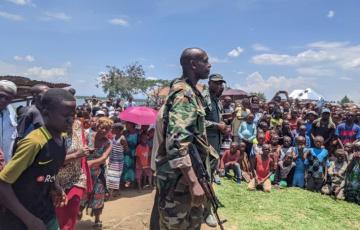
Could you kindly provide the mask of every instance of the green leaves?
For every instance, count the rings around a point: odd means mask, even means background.
[[[100,74],[99,79],[99,83],[96,87],[101,87],[105,93],[107,93],[109,97],[119,97],[125,99],[132,95],[136,94],[141,93],[148,97],[149,101],[153,103],[157,104],[159,95],[158,95],[161,88],[170,84],[168,80],[154,79],[146,79],[144,70],[142,65],[137,62],[129,65],[122,69],[120,69],[114,66],[107,66],[108,72]]]

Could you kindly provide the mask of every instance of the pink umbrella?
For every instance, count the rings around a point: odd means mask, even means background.
[[[128,108],[122,112],[120,114],[120,118],[121,120],[130,122],[141,125],[150,125],[155,123],[156,121],[157,111],[151,108],[142,106],[137,106],[139,107],[132,107]]]

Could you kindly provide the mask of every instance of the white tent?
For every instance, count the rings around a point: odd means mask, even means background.
[[[308,88],[304,90],[295,90],[290,93],[289,97],[294,98],[292,99],[307,100],[312,100],[316,101],[320,100],[324,100],[323,96],[316,92],[312,89],[310,88]]]

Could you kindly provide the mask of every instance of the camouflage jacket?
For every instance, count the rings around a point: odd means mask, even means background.
[[[156,162],[164,161],[157,168],[158,177],[165,174],[174,174],[174,178],[181,175],[180,168],[192,166],[191,160],[188,154],[188,148],[190,143],[193,143],[197,148],[206,166],[210,150],[207,140],[205,126],[205,119],[204,100],[199,91],[193,87],[183,79],[176,79],[173,83],[168,97],[166,101],[165,108],[163,114],[164,118],[162,119],[168,121],[165,128],[166,132],[164,151],[156,154]]]

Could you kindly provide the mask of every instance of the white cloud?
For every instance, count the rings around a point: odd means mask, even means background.
[[[348,42],[330,42],[320,41],[306,45],[307,49],[309,47],[311,48],[294,55],[286,54],[267,53],[258,55],[252,57],[252,62],[256,64],[283,65],[294,66],[298,68],[308,68],[316,69],[320,66],[325,70],[332,70],[333,72],[340,71],[356,71],[360,74],[360,44],[356,45],[351,44]]]
[[[352,78],[345,76],[341,77],[338,79],[348,81],[352,80]]]
[[[30,5],[32,4],[31,0],[5,0],[7,1],[15,4],[18,5],[24,6],[25,5]]]
[[[155,67],[155,65],[151,64],[147,67],[150,69],[154,69]]]
[[[335,11],[331,10],[329,11],[328,12],[327,17],[329,18],[333,18],[335,15]]]
[[[35,60],[33,56],[29,55],[25,55],[27,56],[14,56],[14,60],[18,61],[22,61],[33,62]]]
[[[317,41],[319,42],[314,42],[307,45],[309,47],[323,49],[330,49],[343,47],[349,45],[349,42],[345,41],[346,42],[331,42],[321,41]]]
[[[34,77],[45,80],[51,80],[58,79],[62,77],[66,76],[68,69],[71,65],[71,64],[72,63],[68,62],[63,65],[64,66],[59,67],[55,67],[46,69],[46,68],[38,66],[35,66],[28,69],[26,71],[24,74],[25,76]]]
[[[228,61],[228,59],[224,58],[226,59],[222,59],[214,56],[209,56],[209,62],[212,64],[227,63]]]
[[[125,26],[129,26],[129,22],[126,20],[122,18],[114,18],[110,20],[109,19],[109,23],[114,25]]]
[[[252,61],[256,64],[264,64],[285,65],[296,65],[304,63],[313,62],[320,62],[325,61],[332,60],[336,59],[336,56],[332,55],[327,52],[323,50],[315,51],[311,49],[302,52],[294,56],[285,54],[265,54],[257,55],[252,58]]]
[[[348,61],[343,63],[343,68],[347,69],[360,68],[360,58],[356,58],[352,59]]]
[[[25,19],[20,15],[8,13],[9,12],[0,11],[0,17],[2,17],[6,19],[16,21],[21,21]]]
[[[256,51],[270,51],[271,49],[261,44],[257,43],[255,44],[253,44],[252,48]]]
[[[72,17],[63,12],[45,12],[45,17],[42,19],[47,20],[54,20],[69,21],[73,18]]]
[[[331,69],[327,69],[322,67],[301,67],[296,69],[297,73],[301,75],[302,76],[333,76],[335,73],[335,71]]]
[[[258,64],[267,64],[284,65],[288,65],[293,64],[292,58],[290,55],[280,54],[260,54],[262,55],[257,55],[253,57],[252,58],[253,63]]]
[[[244,90],[247,92],[264,92],[268,98],[272,97],[276,91],[280,90],[284,90],[291,91],[295,89],[301,88],[305,88],[309,87],[313,85],[313,80],[310,78],[297,77],[293,78],[284,76],[271,76],[266,79],[258,72],[254,72],[247,77],[243,85],[238,85],[240,84],[235,85],[235,88],[239,88]]]
[[[227,55],[230,57],[237,57],[241,55],[241,54],[244,50],[240,47],[236,47],[236,48],[228,52]]]

